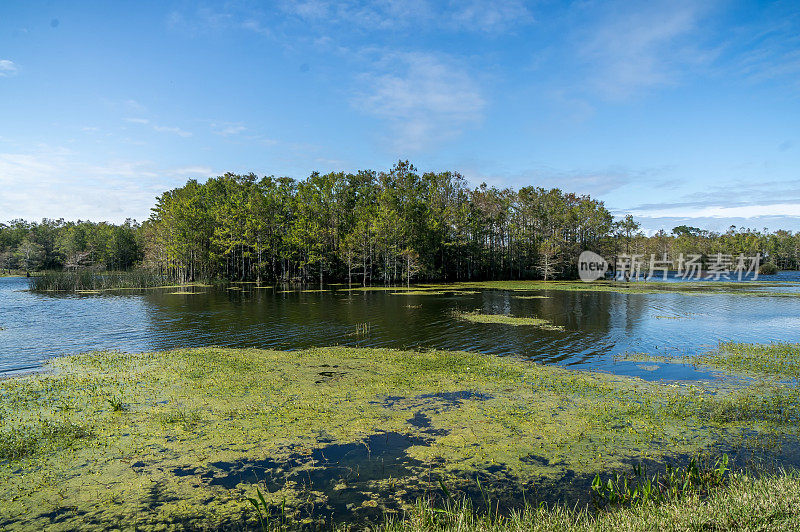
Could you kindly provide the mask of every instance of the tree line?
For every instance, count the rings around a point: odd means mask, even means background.
[[[470,189],[463,176],[454,172],[419,172],[405,160],[386,171],[313,173],[305,180],[228,174],[200,183],[193,181],[159,196],[151,218],[143,226],[146,262],[153,267],[168,269],[180,280],[213,277],[268,281],[342,281],[365,284],[410,282],[414,280],[444,280],[550,278],[574,274],[576,255],[583,249],[613,245],[614,218],[600,201],[558,190],[527,186],[517,191],[486,186]]]
[[[62,219],[45,219],[38,223],[21,220],[14,220],[7,223],[0,223],[0,269],[5,271],[72,270],[89,268],[113,270],[127,270],[142,262],[144,257],[141,226],[131,219],[122,224],[98,223],[86,221],[69,222]]]
[[[800,265],[800,233],[730,228],[725,234],[684,226],[646,236],[631,215],[616,221],[601,201],[557,189],[528,186],[517,190],[481,185],[472,189],[458,172],[420,172],[407,161],[401,161],[388,171],[314,173],[302,181],[284,177],[226,174],[201,183],[195,180],[158,196],[150,218],[141,224],[129,220],[121,224],[45,220],[38,224],[19,220],[0,225],[0,269],[95,269],[123,270],[140,265],[180,281],[219,279],[271,282],[347,282],[357,284],[392,284],[426,280],[433,281],[576,278],[578,254],[587,248],[609,259],[624,254],[665,255],[676,261],[679,254],[760,254],[783,269],[797,269]]]

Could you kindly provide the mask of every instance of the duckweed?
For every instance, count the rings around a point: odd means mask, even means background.
[[[471,312],[458,312],[454,313],[455,317],[476,323],[489,324],[498,324],[516,326],[535,326],[542,329],[557,331],[564,331],[563,327],[554,325],[549,321],[545,319],[533,317],[523,317],[495,314],[484,314],[478,311]]]
[[[742,445],[755,437],[760,444],[797,434],[798,395],[795,388],[777,383],[772,388],[736,388],[674,385],[556,367],[474,353],[331,347],[288,352],[245,349],[202,348],[139,354],[112,352],[89,353],[54,359],[47,373],[0,380],[0,497],[0,529],[109,528],[123,522],[135,529],[196,528],[241,528],[255,525],[258,518],[247,500],[258,482],[268,505],[283,506],[296,523],[326,521],[337,512],[364,519],[407,509],[420,496],[445,484],[456,492],[481,491],[503,500],[592,478],[597,474],[626,468],[631,461],[670,459],[728,445]],[[124,397],[125,410],[114,411],[107,398]]]

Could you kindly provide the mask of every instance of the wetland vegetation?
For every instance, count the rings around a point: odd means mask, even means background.
[[[246,498],[261,490],[268,506],[294,524],[363,523],[388,518],[387,528],[435,529],[460,515],[478,529],[511,528],[543,514],[541,508],[525,507],[525,501],[589,504],[592,481],[599,474],[604,483],[612,471],[627,471],[633,463],[661,464],[700,454],[731,452],[733,466],[755,453],[765,459],[797,444],[800,398],[796,384],[784,382],[792,364],[760,364],[764,349],[790,354],[797,346],[722,346],[705,354],[706,364],[744,373],[744,379],[671,384],[536,364],[509,357],[501,358],[473,353],[332,347],[292,351],[208,348],[149,353],[94,352],[53,359],[47,372],[0,381],[0,474],[4,504],[0,524],[7,529],[50,526],[68,529],[79,523],[102,528],[122,521],[142,529],[168,526],[213,527],[257,526],[257,515]],[[694,495],[664,503],[660,513],[702,511],[724,515],[732,503],[711,510],[709,500],[763,491],[770,482],[797,491],[797,477],[747,481],[743,476],[704,499]],[[570,520],[572,528],[604,527],[615,519],[642,520],[653,509],[644,508],[597,514],[555,506],[546,519]],[[497,516],[480,518],[480,503],[491,499]],[[445,515],[428,507],[461,501]]]

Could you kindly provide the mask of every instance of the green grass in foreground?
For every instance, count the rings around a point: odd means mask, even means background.
[[[395,518],[374,530],[385,532],[436,532],[440,531],[495,532],[563,531],[568,532],[673,530],[678,531],[727,530],[767,531],[800,529],[800,475],[795,470],[780,474],[758,477],[745,474],[732,474],[727,486],[713,491],[705,499],[698,493],[659,504],[648,504],[613,509],[596,513],[563,505],[551,506],[530,505],[507,516],[475,511],[469,501],[461,500],[442,507],[434,505],[423,499],[411,508],[402,519]]]
[[[245,349],[203,348],[139,354],[97,352],[54,359],[49,373],[0,380],[0,528],[12,530],[129,527],[141,530],[241,528],[254,527],[258,521],[246,498],[253,495],[255,479],[276,483],[264,494],[269,505],[284,506],[292,523],[312,525],[328,506],[344,499],[354,520],[386,510],[405,512],[413,522],[414,502],[420,492],[439,492],[441,480],[455,496],[482,490],[493,500],[505,500],[508,490],[525,489],[530,496],[551,494],[558,487],[567,498],[571,482],[626,469],[631,461],[669,462],[677,456],[695,455],[722,446],[767,448],[798,435],[800,404],[796,386],[758,381],[747,387],[665,385],[632,378],[539,365],[514,359],[461,352],[429,352],[331,347],[289,352]],[[409,440],[408,448],[377,470],[352,466],[358,475],[345,474],[333,484],[309,485],[306,479],[327,471],[314,454],[334,449],[380,444],[390,433]]]

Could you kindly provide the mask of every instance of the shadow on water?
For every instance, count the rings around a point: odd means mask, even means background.
[[[243,488],[252,494],[257,485],[261,490],[274,494],[289,486],[298,493],[302,502],[293,506],[294,520],[307,518],[317,523],[337,523],[364,524],[381,522],[387,514],[401,511],[403,505],[412,504],[421,497],[431,498],[435,504],[443,504],[448,497],[471,499],[476,509],[504,512],[524,506],[526,501],[571,502],[587,503],[592,477],[566,470],[561,478],[545,478],[524,482],[514,475],[502,464],[495,464],[477,471],[456,471],[443,474],[439,463],[426,463],[408,456],[407,451],[412,446],[429,445],[432,441],[423,434],[442,434],[447,432],[430,428],[430,419],[419,411],[408,423],[422,429],[418,435],[379,431],[358,442],[345,444],[331,443],[304,453],[295,452],[284,458],[267,458],[259,460],[244,457],[240,460],[212,463],[205,467],[179,467],[172,471],[177,476],[195,475],[209,486],[218,486],[228,489]],[[281,515],[283,505],[276,503],[271,509],[272,515]],[[531,455],[530,460],[548,461]]]

